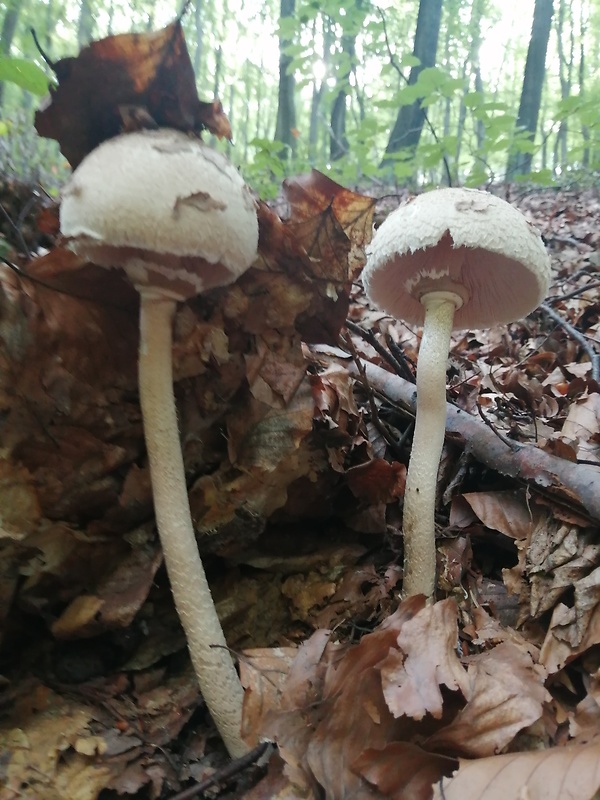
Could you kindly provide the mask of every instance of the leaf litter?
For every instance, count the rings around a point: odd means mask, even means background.
[[[174,325],[176,390],[192,510],[219,610],[245,686],[244,733],[250,746],[267,739],[277,746],[267,765],[224,778],[224,757],[198,694],[172,604],[156,537],[136,386],[137,316],[135,295],[119,275],[82,263],[53,240],[57,226],[44,200],[39,225],[1,230],[9,249],[0,284],[0,393],[4,423],[0,471],[3,623],[0,740],[0,797],[8,798],[168,797],[213,775],[222,789],[246,798],[392,798],[402,800],[593,798],[599,790],[600,591],[598,440],[597,287],[600,203],[596,190],[513,191],[510,197],[542,231],[552,257],[555,279],[548,302],[524,322],[456,336],[449,361],[449,421],[438,491],[439,602],[427,607],[419,596],[401,602],[401,507],[414,405],[413,379],[419,333],[367,307],[357,278],[372,228],[375,202],[315,172],[286,182],[277,209],[260,204],[260,256],[239,283],[181,306]],[[98,142],[89,136],[157,124],[230,135],[220,107],[197,100],[179,22],[157,33],[106,39],[55,65],[59,81],[50,105],[37,116],[40,133],[57,137],[74,166]],[[93,93],[95,79],[117,69],[115,94]],[[93,113],[80,113],[81,92],[94,97]],[[20,197],[12,184],[2,186],[8,207]],[[175,76],[180,87],[174,103],[168,87]]]

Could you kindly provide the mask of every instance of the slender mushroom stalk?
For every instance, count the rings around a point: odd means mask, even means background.
[[[428,293],[420,299],[426,310],[419,354],[419,367],[417,371],[417,395],[419,399],[405,491],[403,525],[405,532],[409,530],[412,534],[405,538],[405,565],[403,585],[403,593],[407,596],[421,593],[432,598],[435,588],[436,562],[435,538],[430,534],[435,528],[434,516],[438,467],[442,451],[445,430],[446,404],[446,368],[455,311],[462,303],[462,298],[456,294],[441,291]]]
[[[186,635],[189,652],[204,698],[230,755],[235,758],[243,755],[247,749],[240,737],[243,690],[231,658],[214,604],[196,542],[190,511],[176,413],[172,374],[172,324],[176,303],[152,290],[142,289],[140,315],[139,388],[147,449],[151,472],[155,515],[176,608]]]
[[[391,214],[375,234],[363,276],[368,299],[394,316],[423,327],[417,370],[417,414],[405,490],[403,520],[404,548],[404,596],[422,593],[430,600],[434,598],[436,585],[435,506],[437,475],[445,432],[446,368],[452,330],[488,326],[521,318],[535,308],[546,294],[550,275],[549,260],[540,237],[517,209],[487,192],[465,189],[441,189],[419,196]]]
[[[228,750],[232,757],[239,757],[249,750],[241,738],[243,691],[220,625],[197,546],[189,505],[173,389],[172,360],[172,325],[176,304],[206,290],[233,282],[255,260],[258,238],[258,223],[254,201],[236,170],[220,155],[199,141],[172,129],[128,134],[109,140],[84,158],[65,189],[61,209],[61,229],[68,245],[77,253],[101,266],[122,268],[141,295],[140,325],[139,388],[157,524],[172,591],[202,695]]]

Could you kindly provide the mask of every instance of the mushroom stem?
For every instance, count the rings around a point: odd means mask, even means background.
[[[430,601],[434,596],[436,580],[435,505],[438,469],[444,440],[446,411],[446,370],[454,313],[462,304],[461,297],[452,292],[434,291],[422,296],[421,301],[425,308],[423,335],[419,351],[417,371],[417,413],[404,499],[403,522],[404,546],[404,569],[403,592],[404,597],[423,593]]]
[[[190,654],[203,698],[231,756],[238,757],[249,751],[241,737],[241,722],[243,691],[218,618],[198,549],[191,517],[179,436],[172,379],[172,323],[176,302],[149,289],[139,288],[141,296],[139,372],[139,387],[146,442],[150,466],[156,520],[176,608],[185,633]]]

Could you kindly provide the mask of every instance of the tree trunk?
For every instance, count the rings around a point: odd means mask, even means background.
[[[27,0],[11,0],[5,12],[0,31],[0,55],[5,56],[9,55],[20,15],[27,3]],[[0,108],[2,108],[4,96],[5,82],[0,80]]]
[[[12,0],[6,9],[0,32],[0,55],[7,56],[10,52],[19,17],[26,3],[19,0]]]
[[[202,0],[195,0],[194,5],[194,23],[196,38],[196,46],[194,52],[193,64],[194,72],[197,82],[200,78],[200,74],[202,63],[203,35],[202,8],[203,3]]]
[[[357,33],[355,29],[350,33],[343,33],[341,40],[342,59],[345,66],[342,72],[338,75],[337,90],[331,113],[330,136],[330,160],[338,160],[348,153],[349,146],[346,136],[346,105],[350,87],[350,76],[354,70],[356,61],[356,41]],[[359,11],[362,7],[362,0],[356,0],[355,6]]]
[[[347,90],[345,86],[339,90],[335,98],[331,114],[330,141],[330,157],[332,161],[340,159],[348,153],[348,141],[346,137],[346,106]]]
[[[565,16],[567,11],[565,0],[560,0],[558,9],[557,32],[557,38],[559,62],[559,78],[561,90],[561,100],[565,100],[571,95],[575,45],[574,32],[574,24],[572,16],[572,9],[569,3],[569,57],[566,56],[564,39],[566,34]],[[553,154],[553,171],[556,176],[560,167],[564,167],[567,161],[568,120],[565,118],[561,120],[555,143]]]
[[[469,25],[469,49],[463,64],[462,77],[466,80],[465,92],[470,91],[470,81],[474,80],[474,90],[478,92],[478,75],[481,83],[479,71],[479,54],[481,43],[481,22],[483,15],[484,5],[481,0],[473,0]],[[460,160],[467,115],[467,110],[463,95],[461,99],[456,132],[455,174],[456,178],[460,171]]]
[[[295,80],[293,72],[289,73],[289,67],[292,61],[292,57],[286,54],[286,48],[290,44],[290,40],[280,35],[279,40],[280,55],[279,60],[279,77],[277,118],[275,134],[275,140],[283,143],[287,147],[280,153],[283,159],[295,154],[296,146]],[[280,11],[281,19],[293,17],[295,12],[295,0],[281,0]]]
[[[553,0],[535,0],[532,28],[526,61],[524,78],[517,121],[517,130],[527,132],[529,140],[533,143],[535,136],[541,103],[541,98],[545,75],[545,62],[553,12]],[[523,153],[513,150],[509,157],[507,168],[507,179],[519,174],[524,175],[531,171],[532,153]]]
[[[78,48],[82,48],[90,42],[93,36],[95,19],[94,18],[93,0],[81,0],[80,11],[78,22],[77,35]]]
[[[582,101],[585,101],[585,48],[584,43],[587,32],[586,15],[587,9],[582,2],[580,9],[579,28],[579,36],[580,46],[579,57],[578,74],[579,94]],[[584,146],[582,161],[583,168],[589,168],[591,156],[590,149],[590,134],[589,127],[585,124],[581,124],[581,130]]]
[[[417,66],[412,67],[409,76],[408,85],[415,84],[421,71],[426,68],[435,66],[441,19],[442,0],[420,0],[413,52],[420,62]],[[410,148],[415,149],[419,142],[425,118],[425,110],[421,107],[421,103],[418,99],[415,103],[400,107],[386,150],[386,154],[382,162],[382,167],[389,167],[393,162],[391,156],[404,148]]]

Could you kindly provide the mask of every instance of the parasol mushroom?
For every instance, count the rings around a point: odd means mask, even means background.
[[[104,142],[83,160],[64,189],[61,210],[61,231],[70,249],[100,266],[122,268],[140,294],[139,390],[152,483],[156,519],[175,604],[186,635],[189,651],[204,699],[230,754],[236,758],[248,750],[241,738],[242,689],[218,619],[197,546],[189,507],[173,389],[172,364],[172,323],[176,304],[211,288],[231,283],[252,264],[257,252],[258,226],[255,203],[237,171],[226,159],[199,140],[172,129],[125,134]]]
[[[472,189],[444,188],[421,195],[394,211],[382,224],[374,236],[363,275],[366,292],[372,302],[395,317],[423,327],[417,370],[417,414],[407,477],[403,511],[404,559],[403,595],[423,593],[430,599],[434,596],[436,562],[434,517],[437,475],[445,431],[446,367],[452,330],[485,327],[520,319],[537,307],[547,292],[550,275],[549,259],[540,236],[517,209],[490,193]]]

